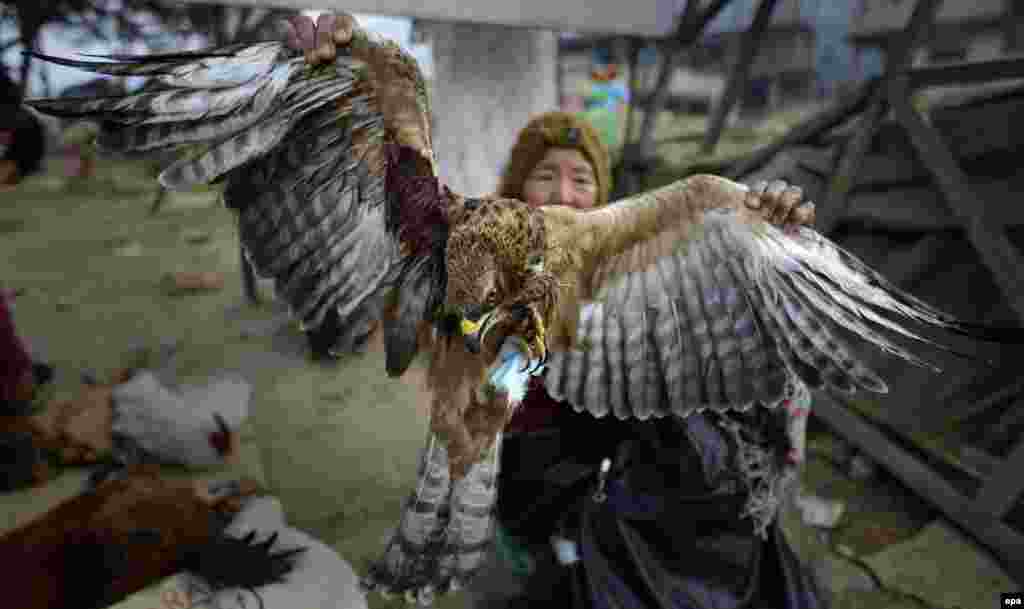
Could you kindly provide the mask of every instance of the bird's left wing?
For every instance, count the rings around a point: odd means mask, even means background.
[[[929,365],[890,339],[892,332],[945,349],[902,326],[907,320],[987,340],[1021,342],[1021,328],[995,330],[959,321],[896,288],[854,256],[806,226],[783,231],[743,204],[746,187],[722,178],[702,174],[594,211],[545,210],[554,248],[578,257],[578,272],[565,282],[560,316],[571,318],[552,341],[567,348],[553,350],[544,382],[550,394],[594,415],[641,419],[711,410],[745,409],[758,402],[772,407],[787,396],[793,376],[813,387],[827,386],[844,391],[888,391],[884,380],[858,360],[843,331],[915,364]]]

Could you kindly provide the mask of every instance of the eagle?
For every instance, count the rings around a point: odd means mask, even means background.
[[[986,340],[1019,340],[1021,329],[1001,330],[961,321],[900,290],[863,262],[806,225],[782,229],[745,204],[747,187],[716,175],[695,176],[585,212],[562,206],[532,207],[518,200],[460,195],[440,183],[433,149],[427,88],[417,62],[397,44],[362,29],[350,15],[290,21],[286,40],[155,55],[113,55],[86,61],[38,55],[47,61],[108,75],[157,77],[163,89],[111,97],[32,100],[30,104],[42,113],[100,121],[97,146],[111,153],[180,155],[158,178],[169,190],[222,181],[224,205],[238,212],[243,250],[259,274],[274,279],[279,293],[306,329],[328,324],[337,330],[336,351],[357,349],[379,325],[384,335],[387,374],[400,378],[420,352],[426,357],[430,428],[415,491],[406,504],[396,533],[367,578],[368,585],[428,604],[435,593],[456,589],[478,569],[491,536],[501,435],[531,375],[540,374],[550,396],[597,417],[644,419],[777,407],[798,383],[845,392],[886,392],[887,382],[858,358],[851,341],[865,342],[917,365],[933,366],[893,340],[898,335],[951,351],[906,327],[908,321]]]

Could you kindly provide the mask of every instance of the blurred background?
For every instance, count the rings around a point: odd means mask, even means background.
[[[104,95],[148,86],[142,79],[113,79],[32,59],[24,50],[62,56],[165,52],[276,38],[275,22],[290,15],[335,9],[354,12],[363,26],[398,42],[417,58],[430,84],[437,156],[444,181],[465,194],[492,192],[517,132],[535,114],[557,108],[583,115],[596,126],[613,155],[615,196],[627,195],[704,171],[747,181],[781,178],[800,186],[818,205],[817,229],[920,298],[967,319],[1019,327],[1024,316],[1021,286],[1024,177],[1024,2],[1018,0],[716,0],[457,2],[282,0],[220,4],[140,0],[0,0],[0,58],[9,81],[27,97]],[[176,370],[182,379],[200,379],[225,367],[243,372],[256,389],[244,434],[245,468],[280,495],[290,519],[339,551],[358,568],[377,553],[411,481],[426,428],[426,412],[408,418],[407,388],[386,378],[373,354],[332,369],[308,360],[300,333],[262,279],[248,285],[239,254],[236,218],[220,204],[218,186],[165,194],[154,179],[163,162],[99,158],[91,149],[94,126],[45,118],[48,143],[43,171],[0,194],[0,285],[20,290],[17,324],[38,356],[56,364],[58,397],[76,393],[79,369],[114,370],[139,345],[177,344]],[[788,525],[799,549],[830,584],[839,607],[919,607],[892,589],[915,594],[940,607],[988,607],[1024,581],[1024,508],[1020,506],[1024,388],[1017,365],[1020,350],[955,343],[996,363],[990,367],[943,354],[929,354],[945,374],[912,368],[872,352],[863,357],[894,380],[890,396],[852,401],[817,395],[804,486],[845,505],[844,524],[821,543],[822,527],[794,517]],[[10,525],[44,508],[54,496],[0,496]],[[165,277],[184,272],[213,273],[219,280],[200,290],[169,289]]]

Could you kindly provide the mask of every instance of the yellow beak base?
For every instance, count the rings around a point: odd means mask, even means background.
[[[476,335],[479,331],[481,327],[481,323],[478,321],[476,322],[463,319],[460,324],[461,333],[465,336],[471,336]]]

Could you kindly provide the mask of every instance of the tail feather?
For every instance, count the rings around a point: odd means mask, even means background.
[[[399,526],[387,546],[382,557],[372,564],[363,584],[368,588],[384,592],[401,594],[427,605],[434,596],[455,589],[472,577],[482,564],[493,535],[493,511],[497,498],[497,478],[500,453],[501,435],[497,435],[487,458],[473,465],[465,477],[454,481],[449,478],[447,452],[437,437],[431,432],[421,464],[417,489],[405,504]]]

